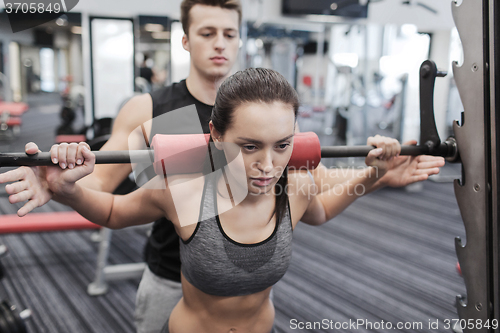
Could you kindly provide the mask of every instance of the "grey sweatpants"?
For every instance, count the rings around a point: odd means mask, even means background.
[[[181,283],[159,277],[153,273],[146,267],[139,285],[136,298],[136,307],[134,316],[137,333],[159,333],[167,321],[173,309],[182,297],[182,292]]]

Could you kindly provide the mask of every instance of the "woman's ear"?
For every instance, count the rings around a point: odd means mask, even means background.
[[[215,128],[211,120],[209,123],[209,127],[211,136],[216,148],[219,150],[223,150],[222,140],[222,136]]]

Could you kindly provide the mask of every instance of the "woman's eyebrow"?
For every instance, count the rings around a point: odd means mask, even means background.
[[[242,137],[238,137],[240,140],[249,142],[257,144],[261,144],[263,143],[259,140],[248,138]],[[287,140],[294,136],[294,134],[292,134],[284,138],[277,141],[275,142],[282,142]]]
[[[282,139],[277,141],[278,142],[282,142],[287,140],[293,137],[295,134],[292,134]]]

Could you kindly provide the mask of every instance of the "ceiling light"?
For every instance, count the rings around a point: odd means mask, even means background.
[[[170,39],[170,32],[168,31],[163,31],[161,32],[152,32],[152,38],[157,39]]]
[[[149,32],[160,32],[164,30],[164,26],[160,24],[153,24],[149,23],[144,26],[144,29]]]
[[[74,34],[82,34],[82,27],[80,26],[74,26],[71,28],[71,32]]]

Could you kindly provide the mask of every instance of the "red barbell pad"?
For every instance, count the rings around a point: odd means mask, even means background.
[[[311,170],[316,168],[319,164],[321,160],[321,147],[319,139],[317,135],[313,132],[305,132],[301,133],[297,133],[294,137],[294,145],[291,158],[288,165],[290,169],[304,169]]]
[[[171,174],[184,174],[201,172],[205,161],[210,134],[200,134],[168,135],[158,134],[153,137],[151,146],[154,148],[154,167],[156,174],[160,175]],[[318,136],[313,132],[306,132],[302,133],[297,133],[294,138],[294,148],[288,165],[290,169],[314,169],[319,165],[321,158],[321,148]]]
[[[158,134],[153,137],[151,146],[154,148],[154,167],[156,175],[177,174],[197,173],[202,171],[203,165],[206,157],[208,144],[210,136],[209,134],[196,134],[166,135]]]

